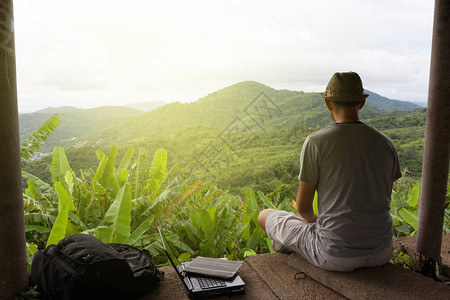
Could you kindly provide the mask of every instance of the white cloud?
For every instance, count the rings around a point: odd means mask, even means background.
[[[167,100],[193,101],[213,91],[242,80],[254,80],[276,88],[312,91],[321,91],[334,71],[354,70],[360,73],[366,86],[377,92],[390,90],[391,97],[406,100],[425,100],[428,81],[433,4],[428,1],[365,1],[361,0],[277,1],[146,1],[90,0],[40,1],[24,0],[15,2],[16,44],[19,93],[19,106],[71,105],[84,107],[127,103],[136,101]]]

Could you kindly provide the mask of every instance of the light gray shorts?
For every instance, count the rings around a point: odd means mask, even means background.
[[[392,244],[380,251],[375,255],[367,255],[356,257],[347,258],[335,257],[329,255],[323,251],[318,246],[318,235],[315,229],[315,224],[306,222],[296,214],[284,211],[273,211],[267,218],[265,224],[267,235],[272,239],[281,242],[283,246],[301,255],[312,264],[324,270],[350,272],[357,268],[366,267],[373,267],[382,265],[386,263],[391,259],[393,251]]]

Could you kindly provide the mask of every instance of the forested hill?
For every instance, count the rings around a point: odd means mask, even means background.
[[[116,126],[107,129],[94,135],[89,138],[91,144],[97,144],[108,145],[114,143],[119,145],[160,135],[169,134],[183,128],[199,125],[211,126],[221,130],[250,131],[256,131],[270,129],[288,129],[300,124],[310,127],[322,127],[330,122],[328,113],[322,99],[318,93],[308,93],[286,90],[277,90],[262,84],[251,81],[244,81],[212,93],[192,103],[171,103],[145,114]],[[362,112],[361,118],[365,119],[372,118],[392,109],[396,105],[389,103],[388,99],[383,97],[382,102],[378,99],[372,104],[370,95],[367,106]],[[417,107],[414,103],[409,105],[403,105],[402,110],[411,109]]]
[[[143,111],[127,107],[101,107],[93,109],[79,109],[72,107],[49,108],[30,114],[23,114],[19,115],[20,131],[22,140],[54,113],[58,113],[62,118],[61,123],[42,147],[42,152],[49,152],[56,146],[71,147],[69,146],[125,144],[175,132],[181,129],[197,125],[203,125],[230,132],[256,132],[269,129],[278,129],[288,130],[300,124],[312,128],[322,127],[330,123],[330,118],[322,99],[318,93],[308,93],[286,90],[277,90],[265,85],[252,81],[246,81],[235,84],[212,93],[192,103],[185,104],[177,102],[164,105],[147,113]],[[394,109],[405,110],[416,108],[415,104],[408,102],[389,99],[369,91],[368,104],[362,111],[361,118],[365,120],[383,115]],[[155,106],[163,104],[159,101]],[[144,104],[140,103],[139,108]]]
[[[370,95],[367,99],[367,100],[371,105],[386,111],[390,112],[396,110],[400,110],[402,111],[415,109],[423,107],[419,105],[411,102],[398,100],[395,100],[384,97],[376,93],[366,90],[364,91]]]

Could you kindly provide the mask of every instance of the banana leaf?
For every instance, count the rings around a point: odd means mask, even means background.
[[[127,169],[131,162],[131,160],[134,154],[134,150],[133,148],[129,148],[123,158],[117,170],[118,175],[119,174],[123,171],[127,170]]]
[[[216,217],[217,209],[214,207],[209,207],[207,208],[202,210],[201,215],[201,220],[202,228],[204,232],[204,236],[209,238],[207,239],[211,241],[214,237],[214,232]]]
[[[411,212],[405,209],[405,208],[401,208],[403,209],[400,209],[399,213],[404,220],[411,226],[413,227],[415,231],[417,231],[418,225],[418,217],[417,213]]]
[[[99,150],[97,150],[96,153],[97,157],[100,161],[99,166],[98,166],[94,176],[94,179],[99,182],[100,182],[100,179],[103,173],[107,163],[107,158],[105,154]]]
[[[56,198],[56,194],[51,186],[47,183],[35,176],[25,171],[22,171],[22,177],[26,178],[28,183],[30,181],[31,181],[37,185],[43,194],[45,196],[51,198]]]
[[[42,226],[36,225],[26,225],[25,228],[25,232],[34,231],[36,231],[40,233],[45,233],[50,231],[50,228]]]
[[[142,235],[150,229],[153,223],[155,217],[152,215],[147,219],[130,235],[123,243],[131,245],[133,245],[140,239]]]
[[[160,149],[155,152],[151,166],[150,170],[149,175],[150,180],[146,186],[150,191],[152,195],[156,195],[163,180],[167,174],[166,163],[167,165],[167,153],[164,149]]]
[[[105,242],[110,242],[123,243],[130,235],[131,213],[131,193],[129,184],[125,184],[117,193],[116,197],[114,201],[105,215],[103,221],[111,224],[107,228],[103,229],[101,234]]]
[[[254,192],[252,189],[248,189],[246,192],[246,196],[245,205],[247,214],[251,215],[250,216],[257,212],[258,212],[258,207]]]
[[[144,177],[144,171],[146,167],[147,153],[146,151],[141,148],[140,147],[139,151],[136,163],[135,162],[135,167],[133,168],[134,172],[133,171],[134,179],[133,185],[134,191],[134,197],[132,198],[136,199],[140,196],[146,179]]]
[[[67,191],[61,182],[60,183],[59,181],[55,183],[55,187],[58,194],[59,200],[60,198],[58,205],[58,211],[60,211],[62,206],[62,204],[66,203],[68,205],[69,209],[69,211],[76,211],[76,207],[75,207],[71,198]],[[62,197],[64,201],[61,201]]]
[[[391,198],[391,204],[390,202],[391,210],[395,213],[400,210],[400,209],[404,207],[403,202],[400,196],[397,192],[393,192]]]
[[[57,217],[55,222],[51,230],[46,246],[47,247],[52,244],[56,244],[65,237],[67,227],[68,223],[68,217],[70,206],[68,199],[68,193],[64,194],[65,190],[60,182],[56,182],[57,189],[59,194],[59,200],[60,204],[58,205],[59,209]]]
[[[53,151],[52,162],[51,170],[52,172],[52,182],[63,182],[67,172],[71,169],[63,148],[61,147],[55,147]],[[66,183],[65,186],[68,191],[68,187]]]
[[[408,207],[413,210],[416,209],[417,204],[419,200],[420,192],[420,186],[417,184],[415,184],[410,191],[408,199]]]
[[[273,203],[260,191],[257,192],[257,193],[262,202],[264,203],[266,207],[272,209],[276,209],[275,205],[273,205]]]
[[[119,188],[118,184],[114,175],[115,175],[114,168],[115,160],[117,156],[117,146],[115,145],[114,144],[107,159],[105,167],[99,181],[101,185],[105,188],[109,188],[113,191],[113,195],[116,195],[117,191]]]
[[[25,224],[30,225],[32,224],[37,225],[43,225],[51,227],[55,222],[56,221],[56,217],[52,215],[40,213],[26,213],[24,214],[25,220]]]
[[[34,151],[40,148],[40,147],[46,140],[51,134],[56,127],[60,124],[61,118],[58,114],[54,114],[41,125],[29,136],[22,142],[20,146],[21,156],[22,160],[27,160],[34,156]]]

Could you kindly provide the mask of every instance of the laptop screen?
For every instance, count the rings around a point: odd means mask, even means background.
[[[162,245],[165,252],[171,262],[171,263],[175,264],[175,266],[179,265],[179,260],[178,262],[177,256],[171,246],[169,242],[165,236],[162,232],[159,226],[158,225],[158,229],[160,236]],[[170,254],[169,252],[170,249]]]
[[[184,277],[180,272],[176,266],[179,264],[179,262],[175,255],[173,250],[171,246],[168,242],[168,241],[163,234],[159,226],[158,225],[158,229],[160,236],[162,245],[165,253],[176,272],[182,281],[186,288],[188,288],[185,281],[184,282]],[[166,246],[166,242],[170,249],[177,263],[177,265],[174,262],[170,255]]]

